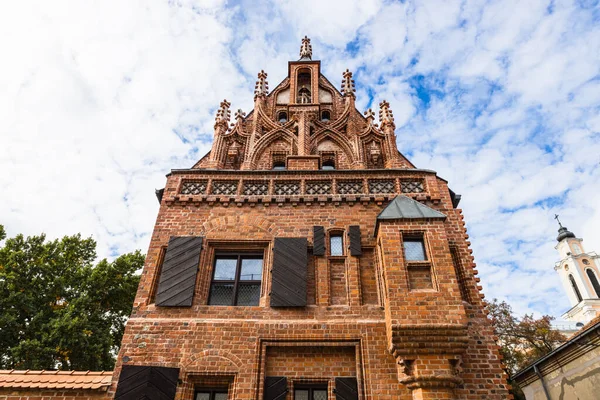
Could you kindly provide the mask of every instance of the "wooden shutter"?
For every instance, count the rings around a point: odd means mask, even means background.
[[[313,255],[317,256],[321,256],[325,255],[325,234],[323,226],[313,226]]]
[[[202,237],[171,237],[167,249],[162,266],[160,278],[156,295],[156,306],[191,306],[195,287],[196,277],[198,271],[199,257],[201,251],[203,239]]]
[[[179,368],[174,368],[143,366],[131,366],[125,365],[122,369],[119,379],[114,400],[136,400],[141,399],[164,400],[173,400],[175,397],[179,374]]]
[[[273,266],[271,272],[272,280],[270,305],[273,307],[295,307],[306,306],[307,302],[307,238],[275,238],[273,260]]]
[[[284,400],[288,392],[287,383],[287,379],[284,377],[265,377],[264,394],[263,400]]]
[[[353,256],[362,256],[361,237],[360,226],[354,225],[349,227],[350,249],[350,254]]]
[[[353,377],[339,377],[335,379],[335,388],[334,392],[336,396],[336,400],[358,400],[358,388],[357,379]]]

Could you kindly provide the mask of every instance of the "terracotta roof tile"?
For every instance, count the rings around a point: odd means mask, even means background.
[[[76,389],[99,390],[107,390],[111,383],[112,375],[112,371],[107,372],[83,371],[51,371],[11,370],[0,370],[0,388],[30,388],[53,389]]]

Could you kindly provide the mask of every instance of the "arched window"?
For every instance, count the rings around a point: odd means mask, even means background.
[[[311,89],[311,73],[309,69],[304,68],[298,71],[297,78],[297,104],[308,104],[312,102]]]
[[[321,115],[321,119],[323,122],[327,122],[330,121],[331,116],[329,111],[323,111]]]
[[[600,284],[595,273],[592,269],[589,268],[585,270],[587,274],[593,287],[597,297],[600,298]]]
[[[583,300],[579,290],[575,281],[572,275],[569,275],[569,279],[573,289],[579,302],[580,302]]]
[[[278,113],[278,121],[283,124],[284,123],[288,122],[287,113],[283,111]]]

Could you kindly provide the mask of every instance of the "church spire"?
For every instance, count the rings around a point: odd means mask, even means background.
[[[559,219],[559,215],[555,213],[555,217],[554,217],[557,221],[559,225],[557,240],[559,242],[567,238],[576,238],[575,234],[570,231],[565,227],[562,224]]]
[[[300,57],[301,57],[299,61],[308,61],[312,60],[312,46],[310,42],[310,40],[306,35],[302,40],[302,42],[300,50]]]

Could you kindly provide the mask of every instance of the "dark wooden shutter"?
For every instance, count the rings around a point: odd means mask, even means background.
[[[358,400],[358,388],[357,379],[353,377],[339,377],[335,379],[335,388],[334,392],[336,396],[336,400]]]
[[[323,226],[313,226],[313,255],[317,256],[321,256],[325,255],[325,234]]]
[[[306,306],[307,300],[307,238],[275,238],[273,260],[273,266],[271,272],[272,280],[270,305],[273,307],[295,307]]]
[[[361,237],[360,226],[354,225],[349,227],[350,249],[350,254],[353,256],[362,256]]]
[[[284,377],[265,377],[264,394],[263,400],[281,400],[285,399],[288,391],[287,384],[287,379]]]
[[[174,368],[143,366],[131,366],[125,365],[122,369],[119,379],[114,400],[137,400],[141,399],[162,400],[173,400],[175,397],[179,374],[179,368]]]
[[[167,249],[162,267],[160,278],[156,295],[156,306],[191,306],[195,287],[196,277],[198,271],[199,257],[201,251],[203,239],[202,237],[171,237]]]

